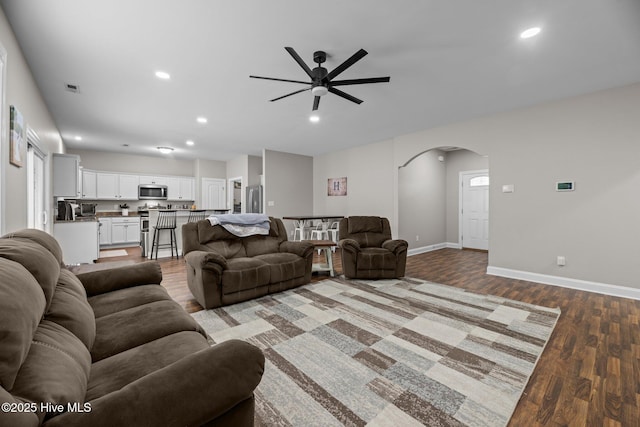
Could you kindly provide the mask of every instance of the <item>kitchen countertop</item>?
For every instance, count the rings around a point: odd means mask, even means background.
[[[77,223],[92,222],[96,222],[98,221],[96,217],[77,217],[76,220],[65,220],[55,219],[54,223]]]

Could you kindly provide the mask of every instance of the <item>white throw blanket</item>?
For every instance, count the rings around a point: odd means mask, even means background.
[[[245,237],[255,235],[269,235],[270,224],[269,217],[264,214],[226,214],[224,215],[212,215],[207,218],[212,225],[212,226],[219,225],[223,227],[232,234],[239,237]]]

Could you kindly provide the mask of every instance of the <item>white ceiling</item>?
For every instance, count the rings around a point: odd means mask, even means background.
[[[227,160],[241,154],[260,155],[263,148],[300,154],[313,155],[382,140],[428,128],[547,101],[640,81],[640,0],[401,0],[326,0],[322,2],[294,0],[91,0],[0,0],[67,147],[159,156],[156,146],[172,146],[174,158]],[[308,121],[313,99],[309,91],[272,103],[268,100],[304,87],[298,84],[249,79],[249,74],[307,81],[306,75],[283,48],[291,45],[312,68],[312,52],[324,49],[329,56],[324,66],[331,70],[362,47],[370,53],[339,77],[343,79],[391,75],[391,83],[340,87],[365,102],[357,105],[331,94],[323,96],[320,107],[321,122],[314,124]],[[534,25],[543,28],[539,36],[523,41],[518,33]],[[153,75],[158,69],[171,73],[171,81],[161,81]],[[66,92],[64,83],[78,84],[80,94]],[[198,115],[208,117],[207,125],[195,123]],[[185,145],[187,138],[197,142],[192,148]],[[84,137],[80,143],[73,139],[75,134]]]

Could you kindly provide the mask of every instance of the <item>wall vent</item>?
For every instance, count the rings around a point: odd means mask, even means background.
[[[80,93],[80,90],[78,85],[69,83],[64,83],[65,89],[70,92],[75,93]]]

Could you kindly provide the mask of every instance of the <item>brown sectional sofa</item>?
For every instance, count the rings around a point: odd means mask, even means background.
[[[0,237],[0,404],[0,426],[134,426],[253,425],[254,411],[253,391],[260,381],[264,368],[264,357],[259,349],[245,342],[233,340],[211,347],[199,325],[158,285],[163,278],[158,263],[149,262],[75,275],[63,266],[60,246],[52,236],[37,230],[23,230]]]
[[[260,235],[245,237],[236,237],[220,225],[212,226],[208,220],[184,224],[182,228],[183,252],[187,265],[187,273],[188,285],[196,300],[205,308],[212,308],[232,304],[309,283],[311,279],[313,251],[313,245],[308,242],[296,242],[288,241],[286,229],[281,219],[269,217],[270,225],[269,235]]]

